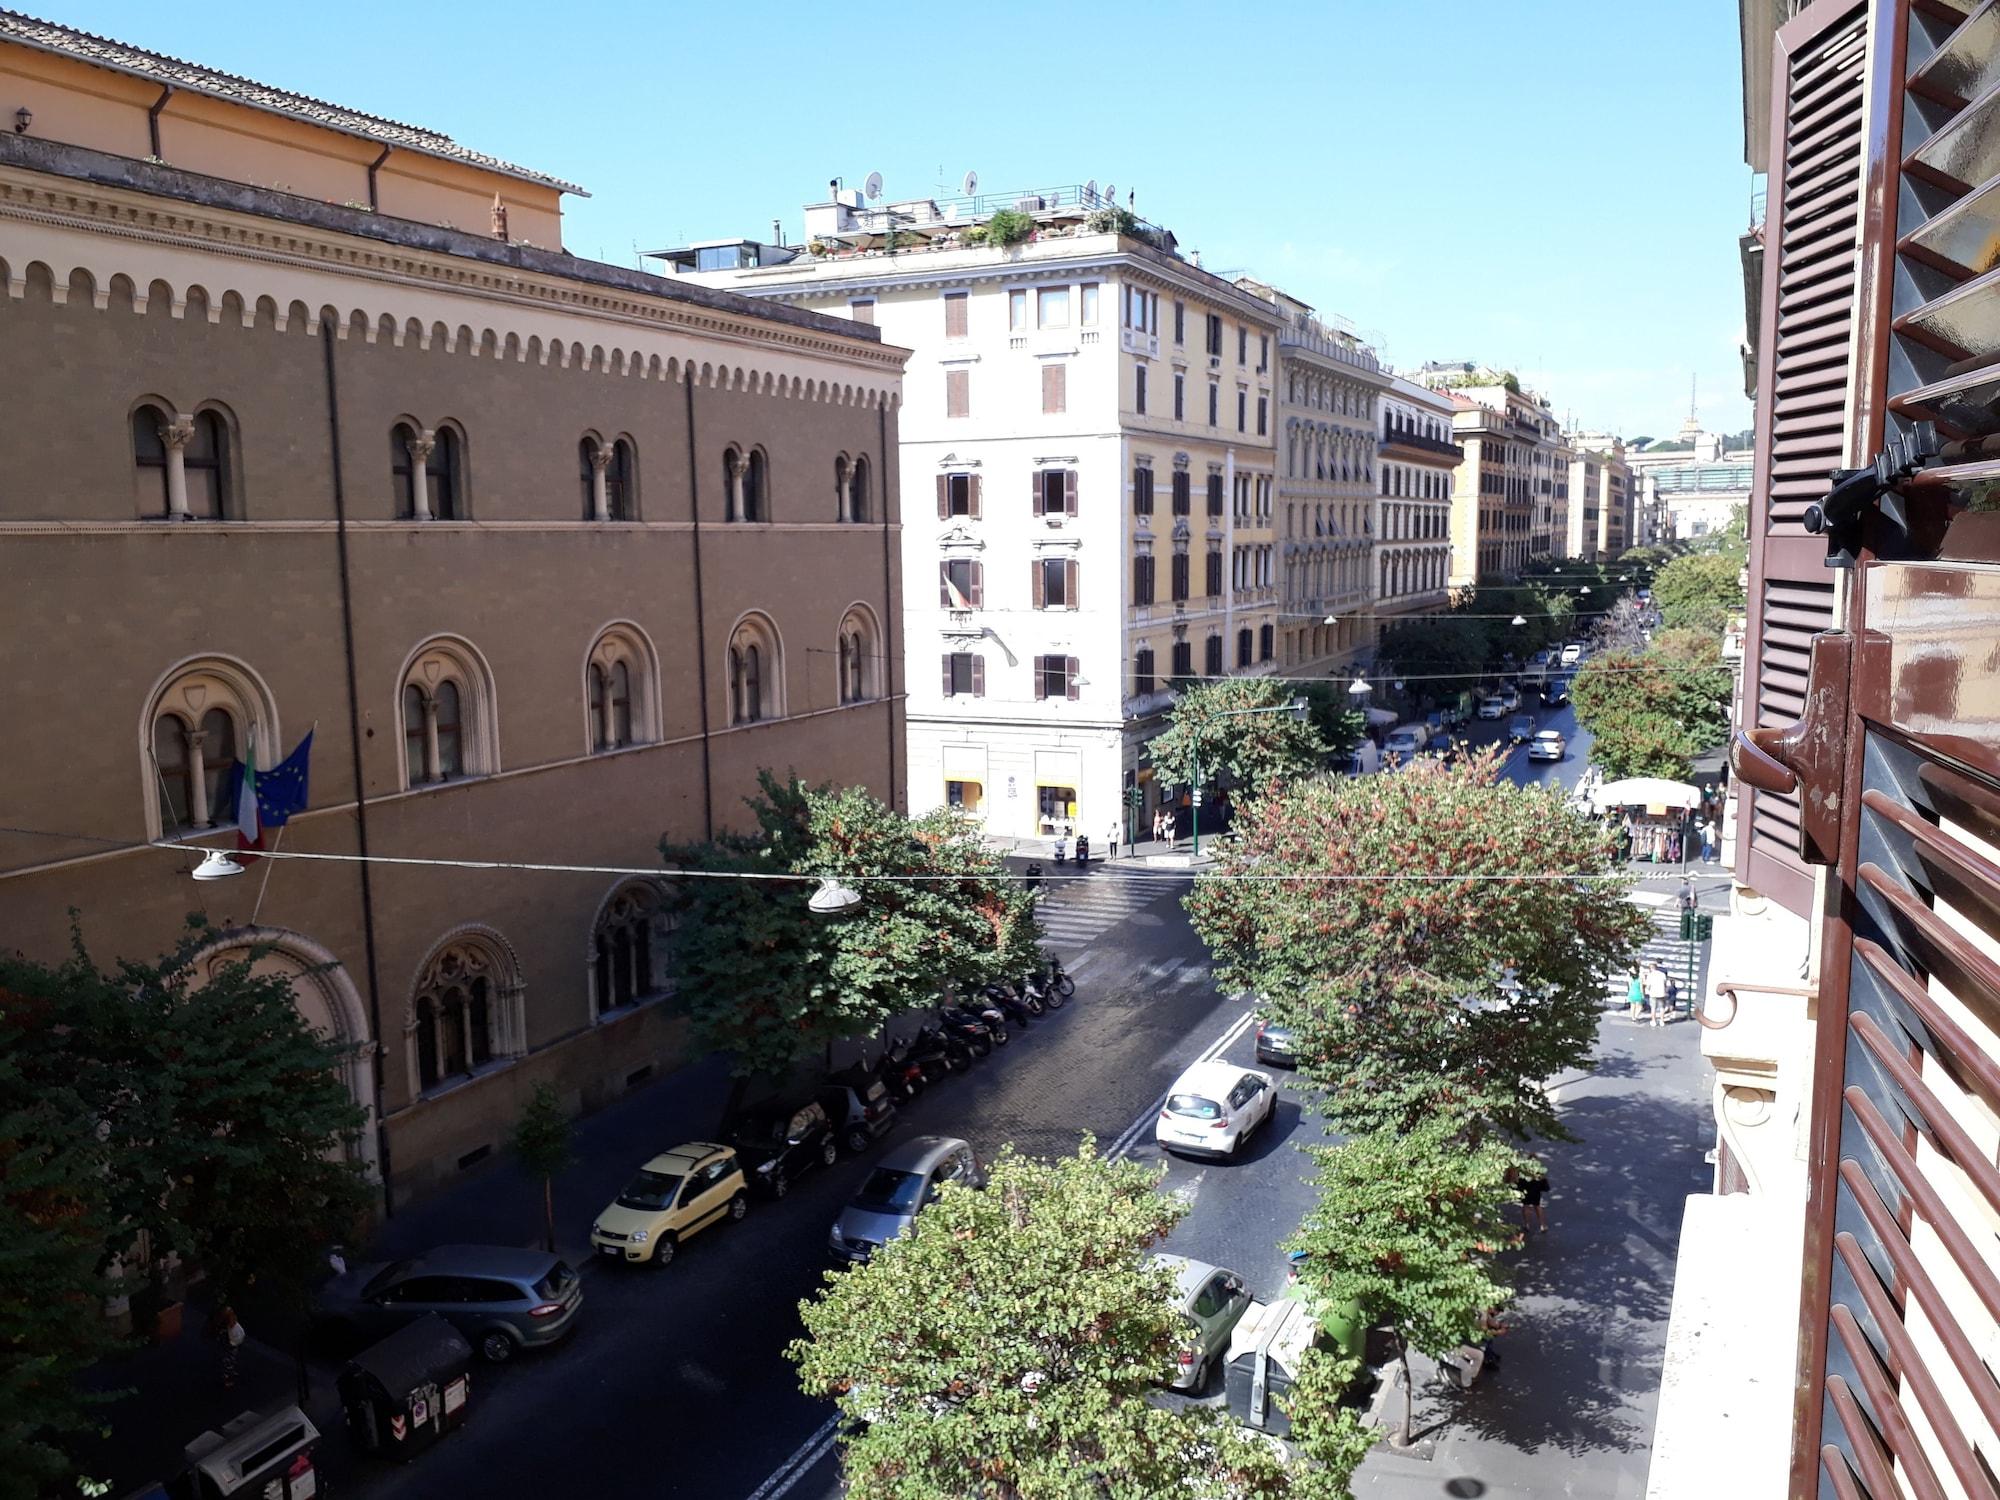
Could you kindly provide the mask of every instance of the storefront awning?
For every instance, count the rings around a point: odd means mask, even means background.
[[[1701,804],[1701,793],[1696,787],[1660,778],[1628,778],[1602,784],[1592,791],[1592,805],[1599,813],[1614,808],[1640,806],[1691,809]]]

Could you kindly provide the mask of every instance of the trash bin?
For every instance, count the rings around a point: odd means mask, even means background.
[[[1230,1414],[1245,1426],[1283,1439],[1291,1430],[1291,1420],[1273,1398],[1289,1395],[1299,1362],[1305,1352],[1320,1340],[1320,1331],[1311,1311],[1302,1302],[1288,1298],[1270,1303],[1255,1303],[1233,1330],[1225,1371],[1225,1399]]]
[[[353,1357],[342,1371],[337,1383],[350,1436],[361,1451],[401,1459],[430,1447],[465,1420],[469,1402],[471,1347],[450,1323],[434,1313],[413,1322]]]
[[[205,1432],[183,1448],[186,1470],[168,1489],[181,1500],[227,1500],[239,1496],[250,1500],[309,1500],[320,1492],[313,1454],[320,1434],[296,1405],[285,1404],[240,1414],[217,1431]]]

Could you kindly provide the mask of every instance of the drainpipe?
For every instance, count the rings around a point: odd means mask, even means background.
[[[689,367],[685,380],[690,511],[692,526],[692,553],[697,661],[699,717],[701,737],[704,838],[713,841],[711,753],[704,596],[701,557],[701,537],[694,390],[695,372]]]
[[[384,1047],[380,1018],[378,964],[369,855],[368,805],[363,774],[348,529],[343,478],[335,354],[336,328],[322,321],[321,328],[330,441],[330,475],[335,517],[351,762],[356,807],[359,892],[361,903],[369,1025],[374,1046],[371,1056],[378,1169],[381,1176],[384,1219],[393,1218],[390,1147],[383,1115]]]
[[[177,91],[174,85],[168,84],[163,86],[160,96],[148,110],[149,143],[151,156],[164,160],[161,142],[160,121],[161,113]]]
[[[389,159],[393,148],[385,144],[377,158],[368,165],[367,172],[368,202],[371,210],[379,210],[377,174],[381,166]]]
[[[896,653],[889,648],[897,623],[893,594],[892,541],[889,509],[890,475],[886,430],[886,399],[885,395],[878,403],[878,467],[881,475],[882,541],[884,583],[883,640],[883,681],[887,726],[890,805],[906,812],[907,799],[899,805],[897,796],[898,746],[894,676]],[[900,461],[897,476],[900,481]]]

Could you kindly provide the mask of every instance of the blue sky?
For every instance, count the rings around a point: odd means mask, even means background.
[[[879,169],[892,197],[926,195],[976,169],[984,192],[1110,181],[1214,270],[1258,274],[1381,339],[1396,364],[1462,357],[1511,366],[1585,426],[1659,435],[1679,426],[1696,376],[1704,425],[1726,431],[1749,425],[1737,354],[1743,315],[1735,238],[1747,224],[1751,178],[1741,159],[1736,7],[1721,0],[1683,0],[1668,8],[1546,1],[1376,0],[1230,6],[1163,0],[1141,5],[762,4],[395,4],[358,0],[321,8],[212,0],[179,8],[112,0],[54,7],[29,3],[49,18],[451,134],[465,144],[583,184],[594,196],[569,202],[566,238],[572,252],[630,263],[635,249],[799,225],[799,208],[839,175],[852,185]]]

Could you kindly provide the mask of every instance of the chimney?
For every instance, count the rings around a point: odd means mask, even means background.
[[[496,193],[493,200],[490,217],[491,235],[497,240],[504,242],[508,241],[508,211],[502,202],[500,196]]]
[[[782,248],[785,244],[784,232],[781,219],[773,218],[772,227],[773,243]]]

